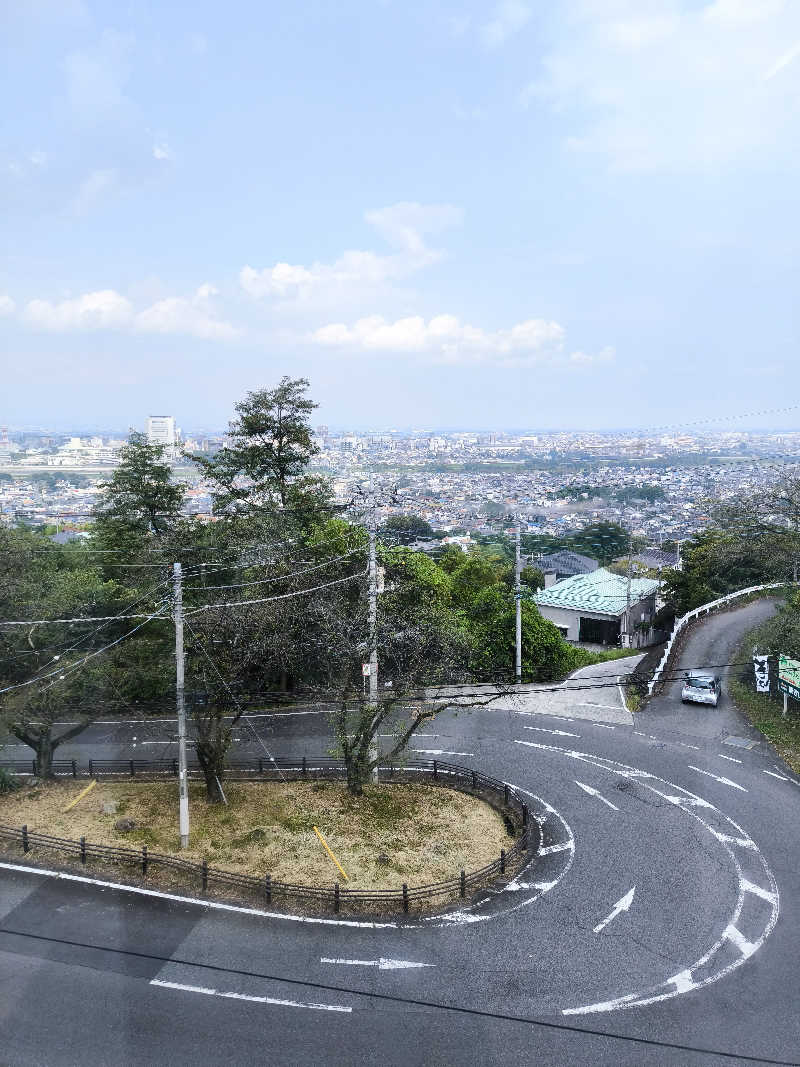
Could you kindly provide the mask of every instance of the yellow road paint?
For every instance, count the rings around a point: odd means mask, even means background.
[[[80,800],[96,786],[98,780],[93,780],[86,788],[81,791],[77,797],[73,800],[64,808],[62,813],[66,813],[76,806]]]
[[[349,880],[346,873],[331,850],[322,834],[315,824],[313,827],[314,830],[331,859],[346,880]]]

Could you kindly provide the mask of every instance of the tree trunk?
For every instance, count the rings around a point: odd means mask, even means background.
[[[224,772],[227,746],[220,746],[213,744],[204,744],[198,743],[196,749],[197,757],[204,777],[207,793],[207,800],[209,804],[225,803],[221,784]]]
[[[366,777],[362,762],[357,756],[345,757],[348,792],[354,796],[359,796],[363,795],[363,785]]]
[[[49,729],[40,732],[35,745],[37,773],[38,777],[42,779],[50,779],[54,777],[53,766],[53,758],[56,745],[53,740]]]

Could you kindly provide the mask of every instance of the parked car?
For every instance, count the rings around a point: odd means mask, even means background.
[[[681,696],[682,702],[691,702],[711,705],[717,707],[721,693],[721,680],[719,676],[709,672],[691,672],[686,674]]]

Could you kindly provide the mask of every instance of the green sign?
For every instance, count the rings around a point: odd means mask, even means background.
[[[800,701],[800,662],[782,654],[779,654],[778,687],[779,691]]]

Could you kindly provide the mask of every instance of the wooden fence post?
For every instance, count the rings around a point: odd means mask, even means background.
[[[22,838],[23,850],[26,854],[29,850],[28,829],[27,824],[22,826]]]

